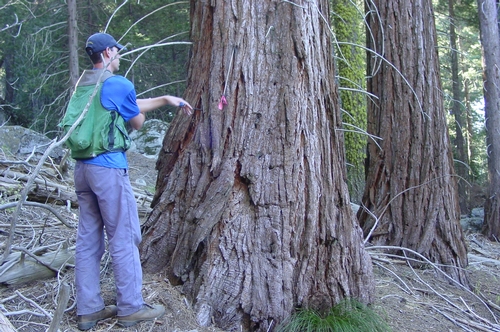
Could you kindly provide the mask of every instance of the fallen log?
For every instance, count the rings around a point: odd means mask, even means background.
[[[29,189],[28,196],[31,201],[35,201],[43,203],[56,203],[66,205],[68,201],[71,202],[71,206],[74,208],[78,207],[78,203],[76,195],[72,186],[64,185],[39,177],[33,180],[34,184]],[[0,177],[0,188],[4,191],[12,191],[24,187],[26,183],[29,179],[29,175],[13,171],[5,170],[0,172],[3,176]]]
[[[64,185],[38,177],[34,181],[34,183],[29,190],[27,194],[30,201],[42,203],[52,203],[60,205],[67,205],[69,201],[72,208],[78,208],[79,205],[76,194],[72,185]],[[29,176],[23,173],[6,170],[0,172],[3,176],[0,176],[0,191],[9,192],[19,191],[25,185],[29,178]],[[152,197],[146,194],[140,192],[144,191],[134,187],[132,187],[137,202],[139,206],[149,205],[152,201]]]
[[[16,332],[16,330],[9,320],[4,315],[0,310],[0,332]]]
[[[8,285],[16,284],[16,285],[36,280],[45,279],[54,277],[59,269],[68,264],[74,264],[74,247],[69,248],[65,248],[55,251],[46,253],[40,256],[32,255],[27,257],[26,252],[9,254],[7,261],[0,267],[0,283]]]
[[[68,190],[66,191],[72,190],[72,186],[64,185],[45,179],[40,176],[39,176],[33,181],[36,183],[40,185],[44,185],[48,187],[52,187],[57,188],[61,190]],[[28,181],[30,177],[30,175],[24,173],[6,170],[5,170],[1,172],[4,177],[9,178],[15,180],[20,180],[24,182]]]
[[[482,257],[477,255],[471,254],[470,253],[466,256],[468,256],[470,262],[478,263],[493,266],[499,266],[500,264],[500,260],[495,259],[486,257]]]
[[[62,191],[55,188],[45,188],[39,185],[35,185],[28,193],[28,200],[41,203],[49,203],[61,205],[67,205],[69,201],[72,208],[77,208],[78,204],[77,197],[74,190],[70,191]]]

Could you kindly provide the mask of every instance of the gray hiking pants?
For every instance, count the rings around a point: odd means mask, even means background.
[[[140,226],[135,198],[130,183],[127,169],[116,169],[87,164],[77,161],[74,173],[75,189],[79,204],[79,220],[77,236],[75,263],[75,278],[77,297],[77,315],[85,315],[102,310],[104,306],[100,285],[100,262],[105,249],[104,230],[108,240],[108,248],[111,256],[116,288],[116,302],[119,316],[129,315],[141,309],[144,303],[141,291],[142,287],[142,272],[138,247],[141,240]]]

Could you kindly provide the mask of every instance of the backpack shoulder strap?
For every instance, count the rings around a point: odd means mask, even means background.
[[[77,84],[77,87],[93,85],[95,85],[99,80],[101,84],[102,83],[107,79],[113,76],[114,76],[114,74],[107,70],[99,69],[95,70],[85,70],[83,74],[81,76]]]

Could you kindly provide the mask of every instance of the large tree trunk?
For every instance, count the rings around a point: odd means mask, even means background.
[[[165,271],[173,282],[180,284],[197,311],[199,323],[206,326],[213,319],[218,326],[229,331],[266,331],[282,321],[298,306],[321,309],[330,306],[345,297],[353,297],[365,302],[370,302],[374,285],[370,259],[363,248],[361,231],[351,210],[345,179],[343,140],[339,133],[340,117],[328,21],[329,9],[327,0],[285,2],[277,0],[219,1],[193,1],[191,5],[191,34],[193,49],[189,70],[186,98],[203,111],[196,111],[192,118],[182,115],[176,116],[167,133],[158,163],[159,174],[153,212],[144,227],[142,254],[145,269],[149,271]],[[228,103],[222,111],[217,108],[225,89]]]
[[[483,233],[490,238],[496,240],[500,239],[500,130],[500,40],[498,24],[498,17],[497,4],[495,0],[478,0],[480,26],[481,42],[483,50],[483,68],[484,90],[486,127],[487,131],[487,149],[488,163],[489,185],[488,195],[485,205],[485,213]]]
[[[371,48],[384,53],[386,62],[370,54],[369,66],[371,78],[368,83],[368,90],[378,98],[370,98],[368,114],[368,132],[383,139],[376,144],[369,142],[367,186],[364,194],[363,203],[367,210],[360,209],[358,216],[365,234],[371,233],[371,242],[378,245],[388,245],[411,248],[434,262],[446,264],[445,270],[456,280],[464,284],[468,284],[463,268],[467,265],[466,247],[459,221],[460,215],[456,183],[441,91],[432,5],[431,0],[399,1],[374,0],[372,14],[369,22],[374,38],[374,43]]]

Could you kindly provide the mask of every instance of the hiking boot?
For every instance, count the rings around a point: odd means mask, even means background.
[[[118,317],[118,324],[124,327],[129,327],[143,321],[150,321],[160,317],[165,313],[165,309],[163,305],[156,305],[152,306],[145,303],[142,308],[138,311],[130,315]]]
[[[85,315],[79,315],[77,319],[78,323],[78,329],[83,331],[91,328],[96,325],[98,321],[102,320],[116,316],[117,310],[115,305],[106,306],[106,307],[100,311],[91,314]]]

